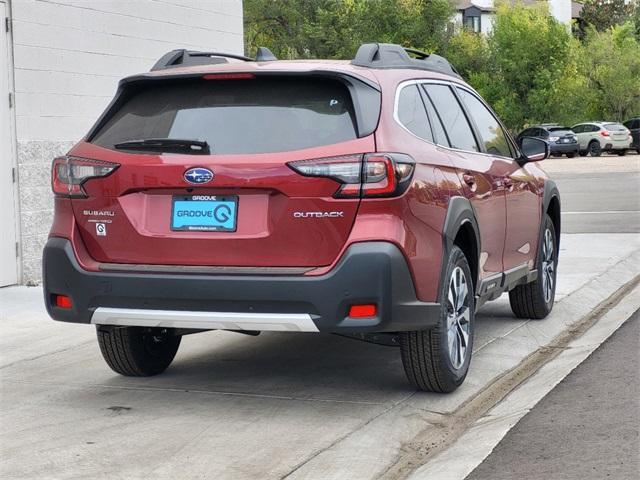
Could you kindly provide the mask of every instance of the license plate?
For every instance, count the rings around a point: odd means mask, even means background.
[[[188,196],[174,196],[172,200],[171,230],[176,231],[236,231],[238,197],[236,196],[186,195]]]

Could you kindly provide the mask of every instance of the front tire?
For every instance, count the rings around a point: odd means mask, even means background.
[[[574,153],[576,152],[570,152],[566,154],[567,158],[574,158],[576,154]]]
[[[545,215],[543,236],[538,249],[537,260],[537,268],[538,276],[536,280],[527,284],[517,286],[509,292],[509,298],[512,311],[518,318],[539,319],[545,318],[552,309],[555,297],[557,262],[557,248],[558,244],[554,225],[549,215]]]
[[[625,156],[627,152],[626,150],[621,150],[617,152],[617,155],[620,156]]]
[[[454,246],[449,256],[443,284],[440,292],[441,310],[438,324],[429,330],[400,333],[400,343],[403,366],[408,379],[412,386],[419,390],[442,393],[452,392],[463,383],[469,368],[473,346],[475,308],[473,283],[468,261],[460,248]]]
[[[174,359],[180,344],[181,336],[174,335],[171,329],[136,327],[121,327],[98,325],[97,330],[98,340],[101,352],[106,362],[113,371],[125,376],[151,376],[159,374],[165,371]]]
[[[590,156],[595,157],[600,157],[602,153],[602,149],[600,143],[597,141],[592,141],[589,145],[589,152]]]

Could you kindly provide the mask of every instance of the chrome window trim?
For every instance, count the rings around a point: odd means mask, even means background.
[[[512,140],[504,126],[495,113],[480,96],[469,87],[465,85],[453,81],[441,79],[414,79],[404,81],[398,84],[395,95],[393,117],[395,122],[403,129],[416,138],[434,146],[454,152],[471,153],[477,155],[482,155],[494,158],[501,158],[513,161],[517,159],[510,156],[507,157],[479,151],[468,150],[442,145],[423,138],[416,135],[403,125],[398,116],[399,96],[402,89],[409,85],[436,84],[445,85],[450,87],[463,89],[476,97],[489,111],[499,124],[508,140],[512,145],[518,154],[519,150]],[[469,124],[472,131],[474,130],[473,126]]]

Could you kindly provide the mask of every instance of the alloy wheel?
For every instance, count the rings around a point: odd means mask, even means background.
[[[447,296],[447,339],[448,351],[452,366],[457,370],[461,368],[470,352],[469,346],[470,338],[470,318],[469,299],[470,291],[463,269],[457,266],[453,271],[450,278]]]
[[[542,285],[545,302],[549,304],[554,290],[555,276],[554,242],[552,232],[548,229],[546,229],[544,235],[542,258]]]

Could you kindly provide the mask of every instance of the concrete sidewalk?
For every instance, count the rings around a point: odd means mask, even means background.
[[[0,360],[1,400],[0,473],[3,478],[172,478],[329,478],[362,479],[388,475],[394,471],[408,473],[412,465],[393,470],[409,450],[417,448],[413,441],[431,432],[435,439],[457,409],[534,351],[547,343],[638,273],[640,242],[635,234],[564,235],[561,244],[557,304],[553,314],[542,322],[516,320],[511,314],[506,296],[485,306],[478,317],[476,347],[469,377],[463,387],[450,396],[416,393],[406,383],[397,349],[368,344],[330,335],[274,333],[251,337],[225,332],[211,332],[185,337],[175,362],[165,374],[155,378],[124,378],[111,373],[101,358],[92,326],[55,323],[46,317],[39,288],[15,287],[0,289]]]

